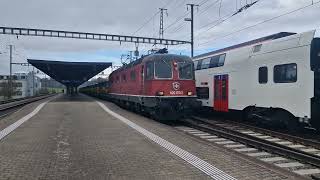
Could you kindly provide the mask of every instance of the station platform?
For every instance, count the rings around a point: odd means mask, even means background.
[[[186,134],[171,126],[163,124],[120,108],[109,102],[97,100],[83,95],[71,96],[60,95],[55,97],[30,104],[24,107],[10,116],[0,119],[0,179],[232,179],[249,180],[264,179],[268,180],[279,179],[300,179],[300,177],[284,170],[258,162],[254,160]],[[11,131],[8,134],[8,126]]]

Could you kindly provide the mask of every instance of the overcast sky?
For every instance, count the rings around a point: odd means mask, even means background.
[[[186,7],[187,3],[201,4],[195,11],[195,54],[199,54],[282,31],[302,32],[320,28],[320,5],[319,0],[314,0],[314,5],[296,12],[253,27],[226,37],[224,36],[246,27],[311,4],[313,0],[261,0],[250,8],[221,23],[223,19],[251,0],[222,0],[220,8],[220,1],[212,0],[53,0],[0,0],[0,26],[36,28],[101,33],[128,35],[136,35],[150,37],[158,37],[159,27],[159,8],[164,7],[168,9],[168,16],[164,16],[164,38],[184,40],[190,40],[190,23],[182,20],[190,15]],[[9,65],[8,44],[14,44],[14,62],[26,62],[26,58],[31,58],[70,61],[105,61],[120,65],[120,55],[135,48],[134,44],[114,42],[85,40],[19,36],[0,35],[0,74],[8,73]],[[190,45],[169,47],[170,52],[190,55]],[[139,48],[142,54],[153,46],[140,44]],[[154,17],[142,29],[134,34],[137,29],[151,18]],[[20,67],[14,66],[14,72],[27,70]]]

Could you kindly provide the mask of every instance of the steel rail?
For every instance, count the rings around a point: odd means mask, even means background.
[[[279,144],[262,139],[252,136],[230,129],[213,124],[207,122],[199,119],[188,119],[183,121],[189,126],[206,132],[221,136],[222,137],[238,142],[269,152],[283,156],[300,161],[304,163],[314,165],[312,166],[320,167],[320,157],[312,154],[308,153],[295,149]]]
[[[297,143],[302,144],[307,146],[311,146],[315,148],[320,149],[320,142],[310,139],[308,139],[292,135],[283,133],[276,131],[266,129],[250,125],[238,122],[236,122],[228,120],[223,120],[222,124],[223,123],[229,123],[232,125],[234,125],[247,128],[256,132],[275,137],[291,141],[294,143]],[[211,120],[198,117],[195,117],[193,118],[198,119],[210,123],[210,121]]]
[[[0,105],[9,103],[23,100],[28,99],[34,97],[35,97],[37,96],[34,96],[30,97],[26,97],[13,99],[5,100],[0,101]]]
[[[3,111],[4,111],[17,107],[31,103],[36,101],[50,97],[55,95],[57,94],[51,94],[49,95],[44,95],[28,98],[23,98],[16,101],[12,101],[4,104],[0,104],[0,112]]]

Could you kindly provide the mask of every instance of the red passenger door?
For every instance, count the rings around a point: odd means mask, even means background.
[[[214,76],[214,110],[217,111],[228,112],[228,76],[227,74],[225,75],[218,75]]]

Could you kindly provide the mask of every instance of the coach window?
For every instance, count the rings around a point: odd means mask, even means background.
[[[211,66],[210,65],[211,58],[207,58],[203,60],[201,65],[201,69],[207,69]]]
[[[126,81],[126,75],[124,75],[126,74],[122,75],[122,80],[125,81]]]
[[[210,64],[210,68],[218,67],[219,61],[219,56],[213,56],[215,57],[211,57]]]
[[[224,66],[225,58],[226,58],[226,54],[223,54],[219,56],[219,61],[218,66],[221,67],[219,66]]]
[[[146,79],[148,80],[153,79],[154,75],[154,62],[147,62],[146,65]]]
[[[198,60],[197,62],[197,66],[193,66],[197,69],[195,70],[201,70],[202,61],[204,60]]]
[[[264,67],[260,67],[259,70],[259,76],[258,74],[259,78],[259,83],[262,84],[266,84],[268,81],[268,69],[265,65]]]
[[[194,67],[196,71],[197,65],[199,61],[194,61],[193,64],[194,62]]]
[[[297,64],[293,63],[291,64],[286,64],[278,65],[274,66],[274,82],[277,83],[293,83],[297,81]]]
[[[119,76],[116,76],[116,83],[120,82],[119,81]]]

